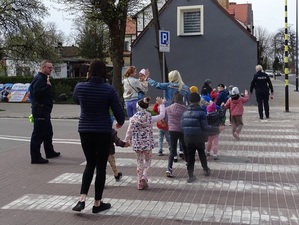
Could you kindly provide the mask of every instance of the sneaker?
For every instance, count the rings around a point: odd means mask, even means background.
[[[179,157],[175,156],[173,161],[176,162],[178,162],[178,158]]]
[[[219,160],[219,156],[218,155],[214,155],[214,160]]]
[[[234,131],[233,135],[236,140],[237,140],[241,139],[239,137],[239,133],[235,132]]]
[[[158,152],[158,156],[163,156],[163,150],[161,150]]]
[[[166,172],[166,176],[169,177],[173,177],[172,171],[173,170],[169,168]]]
[[[101,200],[101,204],[98,206],[93,206],[92,211],[92,213],[98,213],[102,211],[104,211],[111,208],[111,204],[109,203],[103,203]]]
[[[116,181],[118,182],[118,180],[119,182],[122,177],[122,173],[120,171],[117,176],[114,176]]]
[[[204,176],[210,176],[211,172],[210,168],[209,170],[208,168],[206,171],[205,169]]]
[[[148,183],[146,179],[144,178],[142,178],[141,181],[142,185],[142,189],[147,189],[148,187]]]
[[[191,183],[195,181],[196,179],[196,177],[194,176],[192,176],[187,179],[187,183]]]
[[[180,151],[179,156],[181,159],[185,159],[184,155],[185,154],[181,152]]]

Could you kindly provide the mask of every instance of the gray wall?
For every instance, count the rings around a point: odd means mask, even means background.
[[[239,87],[240,91],[244,92],[244,89],[249,89],[250,82],[255,72],[255,66],[257,62],[257,43],[253,37],[243,28],[232,19],[224,10],[213,3],[215,1],[199,0],[172,0],[168,6],[164,10],[160,16],[160,24],[161,28],[170,32],[170,52],[165,54],[169,71],[176,69],[180,72],[186,85],[190,86],[195,85],[201,88],[205,79],[208,78],[212,80],[212,86],[216,87],[218,83],[223,83],[228,86],[231,84]],[[158,59],[156,39],[155,38],[154,27],[150,26],[148,30],[143,33],[141,38],[139,37],[132,47],[132,65],[136,66],[138,71],[142,68],[150,68],[150,77],[162,83],[162,76],[160,72]],[[204,5],[204,35],[200,36],[177,36],[177,7],[187,5]],[[147,94],[153,98],[164,94],[151,86]],[[250,104],[254,103],[255,99],[251,98]]]

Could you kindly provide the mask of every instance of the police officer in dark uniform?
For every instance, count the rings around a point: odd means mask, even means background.
[[[31,164],[43,164],[48,163],[48,160],[42,157],[40,151],[41,144],[43,143],[45,152],[46,158],[52,158],[60,156],[60,152],[55,152],[52,144],[53,130],[51,122],[51,113],[53,105],[53,99],[52,86],[49,77],[53,68],[52,63],[46,60],[41,62],[41,66],[40,70],[31,83],[29,90],[30,92],[30,98],[32,105],[32,113],[34,121],[34,125],[30,144]]]
[[[250,88],[250,92],[252,95],[253,89],[255,89],[256,99],[258,104],[258,108],[259,114],[260,119],[263,119],[263,106],[264,108],[266,118],[269,118],[269,94],[270,96],[269,89],[271,92],[271,98],[273,98],[273,94],[274,92],[273,88],[272,83],[269,76],[261,70],[263,70],[263,69],[261,65],[257,65],[256,68],[256,73],[253,77]]]

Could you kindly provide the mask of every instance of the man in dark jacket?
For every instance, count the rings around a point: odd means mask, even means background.
[[[257,65],[256,68],[256,72],[257,72],[253,77],[250,88],[250,93],[252,94],[254,88],[255,90],[256,98],[258,105],[258,110],[260,119],[263,119],[263,107],[264,105],[264,109],[266,118],[269,118],[269,89],[271,92],[271,98],[273,98],[273,94],[274,92],[273,88],[272,83],[269,77],[266,73],[262,72],[263,69],[261,65]]]
[[[52,86],[49,77],[53,68],[52,63],[44,59],[41,64],[40,72],[36,75],[31,83],[29,90],[30,92],[30,97],[32,105],[32,113],[34,121],[34,125],[30,144],[31,164],[43,164],[48,163],[47,159],[42,158],[40,151],[41,144],[44,143],[44,147],[46,158],[52,158],[60,156],[60,152],[55,152],[52,144],[53,130],[51,122],[51,116],[50,116],[53,106],[53,101]]]
[[[201,164],[205,172],[205,176],[210,176],[210,170],[207,165],[207,161],[205,153],[205,143],[208,139],[208,135],[217,134],[219,133],[219,127],[215,127],[208,125],[206,114],[202,109],[199,104],[200,101],[200,97],[198,93],[191,93],[189,101],[190,103],[187,109],[183,114],[181,121],[182,130],[184,134],[184,138],[187,148],[187,168],[189,177],[187,182],[190,183],[196,180],[196,178],[193,173],[194,173],[195,154],[197,149],[200,158]]]

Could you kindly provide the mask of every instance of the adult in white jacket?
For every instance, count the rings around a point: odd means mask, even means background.
[[[133,116],[136,112],[136,104],[139,99],[138,95],[141,91],[144,95],[148,90],[148,88],[147,81],[143,79],[138,79],[137,76],[136,68],[134,66],[130,66],[127,70],[124,75],[123,84],[124,89],[123,96],[125,103],[127,114],[129,118]],[[139,78],[143,78],[147,76],[148,70],[143,69],[139,72],[144,74]]]

